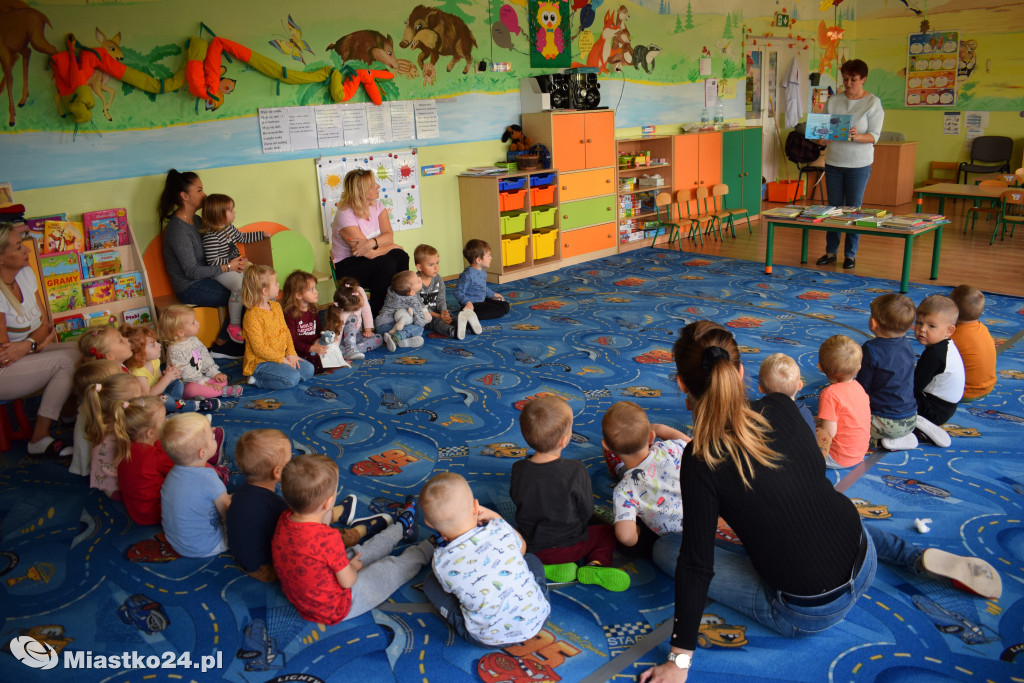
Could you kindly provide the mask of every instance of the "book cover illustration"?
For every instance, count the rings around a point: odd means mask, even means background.
[[[46,221],[65,221],[67,217],[64,213],[51,215],[42,217],[29,218],[24,222],[30,235],[35,242],[37,250],[43,254],[44,240],[44,230]]]
[[[59,341],[70,341],[80,336],[86,331],[86,327],[84,319],[80,313],[70,315],[54,319],[54,327]]]
[[[82,252],[84,248],[84,240],[83,223],[74,221],[45,221],[44,226],[44,236],[42,253],[46,254],[70,251]]]
[[[850,141],[850,129],[852,125],[852,116],[848,115],[824,114],[812,114],[807,115],[806,130],[806,138],[811,139]]]
[[[126,211],[123,207],[83,213],[83,222],[89,242],[89,249],[94,249],[127,244],[128,226]],[[112,238],[116,240],[113,244],[109,243]]]
[[[117,319],[111,312],[110,310],[100,310],[89,313],[84,313],[85,323],[87,327],[103,327],[115,324]]]
[[[102,251],[82,254],[83,275],[87,278],[105,277],[119,274],[121,269],[120,253],[116,250]]]
[[[48,305],[51,311],[55,313],[70,311],[83,306],[83,295],[81,285],[79,281],[58,286],[48,290],[47,295]]]
[[[101,249],[119,246],[121,242],[121,235],[117,230],[109,228],[99,228],[88,233],[89,249]]]
[[[116,300],[124,300],[144,296],[144,288],[142,276],[139,271],[132,271],[115,277]]]
[[[116,300],[113,281],[109,279],[102,279],[87,282],[82,285],[83,293],[87,305],[92,306],[112,302]]]
[[[152,314],[148,306],[131,309],[128,309],[123,312],[124,323],[130,325],[147,325],[153,323],[153,319]]]
[[[78,252],[63,252],[59,253],[42,255],[39,260],[40,272],[45,287],[49,289],[55,286],[72,282],[77,282],[81,280]]]

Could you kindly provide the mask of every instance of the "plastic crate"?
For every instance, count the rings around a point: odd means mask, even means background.
[[[528,236],[524,235],[520,236],[512,236],[502,238],[502,265],[505,267],[513,266],[524,263],[526,259],[528,241]]]
[[[803,195],[803,181],[789,180],[767,182],[767,198],[769,202],[790,203],[795,202],[797,198]]]
[[[547,258],[554,256],[557,237],[557,230],[551,228],[550,230],[536,231],[533,234],[533,258],[536,260]]]
[[[531,193],[530,200],[532,206],[539,206],[553,203],[554,201],[555,185],[546,185],[548,186],[536,187],[531,188],[530,193]]]
[[[549,173],[547,174],[541,174],[530,176],[530,186],[535,187],[549,185],[554,182],[555,177],[555,173]]]
[[[503,235],[507,234],[523,232],[526,228],[526,222],[527,212],[514,212],[501,216],[501,231]]]
[[[499,192],[499,212],[519,210],[524,209],[525,203],[526,189],[519,189]]]
[[[526,181],[526,177],[520,177],[518,178],[512,178],[499,181],[498,185],[499,191],[503,191],[523,189]]]
[[[536,209],[532,211],[532,227],[534,230],[552,227],[554,224],[557,211],[555,207],[551,207],[544,209]]]

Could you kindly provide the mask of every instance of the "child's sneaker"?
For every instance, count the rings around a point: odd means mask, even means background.
[[[409,324],[414,320],[407,310],[403,309],[398,309],[394,315],[394,324],[392,330],[396,332],[400,332],[406,324]]]
[[[397,341],[396,346],[404,348],[418,348],[423,346],[424,342],[422,335],[413,337],[403,338]]]
[[[916,449],[919,445],[917,437],[912,432],[902,437],[896,438],[882,438],[881,443],[882,447],[890,451],[899,451]]]
[[[471,311],[467,310],[461,310],[457,316],[456,337],[457,339],[462,340],[465,338],[467,325],[470,317]]]
[[[576,577],[580,584],[598,585],[609,591],[620,592],[627,590],[630,586],[630,577],[626,572],[620,569],[602,566],[595,564],[589,564],[578,569]]]
[[[185,400],[179,399],[174,402],[175,409],[180,412],[195,412],[200,410],[199,402],[195,400]]]
[[[469,310],[465,312],[468,313],[468,324],[473,333],[479,335],[482,331],[482,327],[480,323],[477,315],[474,310]]]
[[[621,480],[625,467],[624,461],[612,452],[606,449],[603,449],[604,458],[610,475],[615,480]]]
[[[931,443],[942,448],[947,448],[951,446],[951,439],[949,434],[940,426],[933,423],[920,415],[916,417],[916,426],[913,433],[918,440],[927,443]]]
[[[242,395],[243,391],[243,387],[240,385],[225,385],[222,390],[221,395],[223,397],[237,397]]]
[[[353,520],[351,524],[352,528],[360,530],[362,535],[360,542],[365,541],[383,531],[394,522],[393,518],[389,515],[383,514],[360,519]]]
[[[365,354],[360,351],[355,345],[351,346],[346,346],[343,351],[343,357],[346,361],[361,360],[365,359]]]
[[[256,385],[257,381],[254,375],[250,375],[247,379],[247,384],[252,385]]]
[[[333,522],[342,524],[344,526],[351,526],[355,515],[357,504],[357,498],[355,494],[350,494],[343,499],[342,503],[334,507],[332,516]]]
[[[544,571],[545,577],[549,582],[556,583],[569,583],[576,580],[578,567],[575,563],[567,563],[548,565],[544,565]]]
[[[244,338],[243,339],[242,329],[240,325],[229,324],[227,327],[227,331],[229,336],[231,340],[238,343],[242,343]]]
[[[402,538],[407,541],[411,541],[417,538],[418,532],[418,527],[416,519],[417,510],[417,506],[415,497],[410,495],[406,497],[403,511],[398,514],[398,521],[404,529]]]
[[[386,332],[381,335],[384,342],[389,352],[393,352],[396,350],[397,346],[396,342],[393,336],[390,332]]]
[[[201,399],[197,401],[197,411],[217,411],[221,406],[220,400],[215,398],[211,398],[209,399]]]

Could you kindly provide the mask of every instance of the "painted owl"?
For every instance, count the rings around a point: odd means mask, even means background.
[[[547,59],[553,59],[559,56],[564,47],[564,40],[560,26],[561,22],[561,16],[558,1],[541,1],[539,5],[537,17],[538,29],[536,36],[536,47],[539,53]]]

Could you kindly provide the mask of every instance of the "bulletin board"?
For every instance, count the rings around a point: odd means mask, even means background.
[[[957,88],[957,72],[959,52],[958,31],[939,31],[935,32],[909,34],[908,43],[905,104],[909,107],[946,107],[956,104]]]
[[[409,230],[422,227],[422,218],[417,149],[413,148],[399,150],[314,158],[317,175],[318,191],[321,205],[323,238],[326,243],[331,243],[331,228],[342,193],[344,176],[350,171],[358,169],[367,169],[371,171],[380,187],[380,200],[388,212],[393,231]]]

